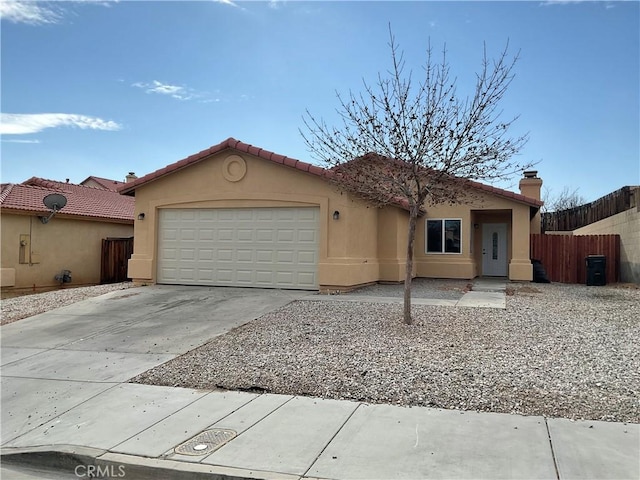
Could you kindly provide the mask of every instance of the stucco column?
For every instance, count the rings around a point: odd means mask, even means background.
[[[146,205],[143,209],[139,204],[135,212],[134,229],[134,251],[128,262],[128,277],[137,285],[152,283],[154,282],[153,260],[151,251],[154,232],[155,218],[155,209]],[[143,219],[138,219],[138,215],[144,213]]]
[[[530,258],[530,232],[529,209],[528,205],[519,205],[513,209],[512,216],[512,257],[509,266],[509,280],[530,281],[533,279],[533,269]]]

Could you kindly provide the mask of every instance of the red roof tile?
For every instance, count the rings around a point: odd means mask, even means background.
[[[133,222],[134,216],[134,198],[122,196],[116,192],[100,188],[48,180],[36,177],[32,178],[20,184],[12,184],[4,185],[0,194],[0,207],[4,210],[16,210],[35,213],[48,213],[49,211],[43,203],[43,198],[52,193],[62,193],[67,199],[67,204],[60,210],[60,214],[74,216],[90,217]]]
[[[528,197],[518,193],[484,184],[476,181],[467,180],[467,182],[476,188],[509,199],[513,200],[533,206],[538,207],[542,206],[544,202],[540,200],[534,198]]]
[[[125,182],[110,179],[94,176],[89,176],[79,184],[81,185],[85,185],[85,183],[92,181],[105,189],[113,191],[117,191],[119,187],[125,184]]]
[[[310,171],[311,164],[298,160],[284,156],[244,143],[233,138],[229,138],[220,143],[193,155],[148,174],[122,186],[117,190],[122,194],[126,194],[133,195],[136,188],[142,185],[150,182],[181,169],[203,160],[211,155],[215,154],[227,149],[232,149],[249,154],[280,164],[284,164],[290,167],[306,172],[321,176],[325,175],[327,171],[317,166],[314,171]]]
[[[260,158],[280,164],[322,177],[329,177],[331,172],[323,168],[247,144],[230,137],[222,142],[146,175],[123,185],[117,190],[124,195],[134,195],[135,189],[164,176],[203,160],[212,155],[228,149],[232,149],[242,152],[251,154]],[[537,207],[541,206],[543,202],[526,196],[473,181],[468,181],[471,185],[485,191]]]

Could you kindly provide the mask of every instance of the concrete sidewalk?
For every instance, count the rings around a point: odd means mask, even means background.
[[[211,475],[200,478],[359,479],[497,478],[546,479],[560,478],[637,479],[640,475],[640,425],[589,421],[574,421],[531,416],[469,412],[416,407],[411,408],[281,395],[215,391],[209,392],[178,388],[119,383],[62,413],[52,420],[4,443],[2,449],[3,479],[20,472],[20,455],[28,451],[21,464],[37,464],[36,452],[40,452],[40,465],[65,465],[65,472],[86,472],[87,464],[109,469],[113,472],[130,472],[125,478],[192,478],[197,473]],[[177,447],[205,430],[221,429],[236,436],[216,449],[215,442],[195,441],[197,448],[187,455],[174,452]]]
[[[559,478],[640,479],[640,425],[591,421],[573,422],[568,420],[415,407],[411,408],[282,395],[200,390],[125,383],[137,374],[196,347],[211,338],[293,300],[307,297],[304,292],[292,292],[186,287],[148,287],[113,293],[23,320],[2,327],[2,479],[51,479],[88,477],[90,472],[106,474],[111,478],[161,479],[235,478],[296,479]],[[484,287],[476,282],[471,293],[485,289],[505,289],[497,283]],[[339,301],[349,295],[327,297]]]

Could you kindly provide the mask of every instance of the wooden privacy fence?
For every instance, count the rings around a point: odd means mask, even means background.
[[[107,238],[102,240],[101,271],[101,276],[100,283],[102,284],[122,282],[127,280],[127,275],[128,261],[133,252],[133,237],[128,238]]]
[[[604,255],[606,259],[606,283],[613,283],[619,281],[620,247],[620,240],[619,235],[561,235],[531,234],[531,259],[540,260],[550,281],[564,283],[586,283],[587,278],[586,259],[587,255]]]
[[[618,190],[587,204],[582,205],[569,209],[553,212],[543,213],[541,218],[542,226],[542,232],[551,231],[572,231],[629,209],[635,207],[638,203],[638,197],[640,194],[640,187],[636,186],[626,186]]]

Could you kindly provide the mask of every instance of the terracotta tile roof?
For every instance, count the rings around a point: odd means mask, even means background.
[[[373,153],[369,153],[332,168],[332,171],[339,172],[344,168],[346,175],[351,170],[354,175],[360,175],[362,171],[368,174],[372,169],[379,168],[383,168],[387,175],[394,174],[394,168],[397,169],[397,177],[401,177],[407,170],[411,171],[411,167],[400,161]],[[465,190],[469,187],[490,193],[494,195],[530,205],[536,207],[542,206],[544,202],[540,200],[522,195],[518,193],[484,184],[480,182],[459,177],[445,175],[440,179],[444,182],[442,185],[442,198],[448,198],[449,189],[457,184]],[[432,172],[437,173],[441,172],[427,167],[422,167],[422,171],[429,177]],[[352,170],[349,168],[352,164],[355,168]]]
[[[237,151],[246,153],[311,174],[326,178],[331,176],[332,172],[321,167],[250,145],[230,137],[222,142],[162,168],[123,185],[117,190],[124,195],[134,195],[135,189],[143,185],[199,162],[212,155],[227,149],[233,149]],[[499,196],[538,207],[542,205],[541,201],[512,192],[473,181],[468,181],[471,185],[480,189]],[[400,202],[399,205],[404,208],[408,208],[406,202]]]
[[[89,217],[133,222],[134,216],[134,198],[123,196],[114,191],[98,188],[49,180],[33,177],[21,184],[4,184],[0,193],[0,207],[4,210],[15,210],[34,213],[46,213],[50,212],[43,203],[43,198],[47,195],[53,193],[62,193],[67,199],[67,204],[60,211],[59,215]]]
[[[477,181],[467,180],[467,182],[476,188],[505,198],[513,200],[533,206],[537,207],[541,207],[545,203],[541,200],[540,200],[507,190],[495,187],[478,182]]]
[[[89,176],[79,184],[84,185],[88,182],[92,181],[105,189],[113,191],[118,191],[118,188],[125,184],[125,182],[94,176]]]
[[[307,173],[320,176],[326,176],[327,172],[325,169],[293,158],[288,157],[257,147],[242,142],[233,138],[229,138],[219,144],[213,146],[146,175],[126,184],[117,190],[122,194],[126,194],[133,195],[136,188],[169,174],[182,169],[199,162],[212,155],[227,149],[233,149],[240,152],[248,153],[257,157],[300,170]]]

